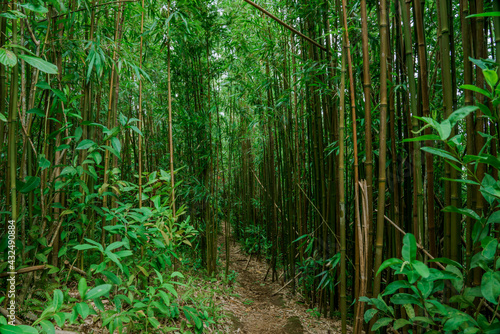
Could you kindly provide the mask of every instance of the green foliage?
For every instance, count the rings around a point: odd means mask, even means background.
[[[390,325],[396,330],[408,325],[415,330],[422,328],[429,333],[449,332],[464,333],[490,333],[497,332],[500,327],[500,323],[495,317],[488,321],[483,314],[475,311],[475,298],[484,298],[496,305],[500,294],[500,272],[489,271],[483,275],[483,281],[480,289],[476,288],[466,287],[465,282],[467,271],[459,263],[446,259],[437,259],[433,262],[449,263],[444,270],[429,267],[417,259],[417,247],[414,236],[410,233],[404,236],[402,253],[403,260],[395,261],[391,259],[385,261],[381,268],[391,268],[395,275],[402,275],[404,279],[395,281],[387,285],[384,292],[376,298],[362,297],[358,300],[374,307],[365,312],[364,318],[367,323],[377,314],[379,318],[372,327],[373,331]],[[409,318],[397,318],[394,306],[400,306],[405,308]],[[442,294],[443,289],[452,290],[453,297],[447,303],[443,303]],[[469,308],[474,312],[468,313]],[[390,302],[386,302],[387,298]]]
[[[500,222],[498,211],[500,207],[500,182],[494,179],[491,174],[486,173],[483,179],[479,179],[476,172],[478,164],[485,164],[492,170],[500,170],[500,160],[487,152],[491,141],[500,138],[480,133],[486,140],[486,144],[477,155],[467,155],[463,135],[451,136],[451,129],[471,113],[480,109],[491,122],[498,122],[497,107],[500,103],[500,93],[498,76],[489,63],[481,60],[473,60],[476,65],[482,69],[491,91],[469,85],[461,87],[484,95],[492,100],[493,110],[488,109],[485,105],[463,107],[453,112],[448,119],[440,122],[424,117],[417,117],[437,132],[442,143],[447,146],[448,150],[423,146],[423,151],[442,157],[454,168],[467,175],[467,179],[446,180],[479,186],[479,190],[490,206],[488,212],[478,213],[468,208],[446,207],[441,211],[455,213],[473,220],[472,241],[472,249],[481,249],[475,253],[466,267],[450,259],[440,258],[429,262],[438,262],[446,265],[445,269],[430,268],[425,264],[417,259],[417,244],[413,235],[407,233],[403,240],[402,259],[388,259],[380,267],[377,274],[389,267],[393,269],[395,275],[403,275],[404,279],[389,283],[384,292],[376,298],[361,297],[359,300],[375,307],[365,312],[365,321],[369,322],[376,314],[379,318],[372,327],[374,331],[390,325],[397,331],[404,326],[424,329],[429,333],[447,332],[466,333],[497,333],[500,329],[500,323],[493,314],[489,318],[480,310],[484,303],[498,304],[500,297],[499,244],[497,238],[491,236]],[[480,286],[475,287],[467,285],[467,278],[476,267],[484,270]],[[394,309],[398,304],[406,309],[409,318],[397,318]],[[442,298],[443,293],[451,293],[452,297],[446,303]],[[422,136],[413,139],[418,140],[438,139]],[[388,296],[390,302],[386,303]]]

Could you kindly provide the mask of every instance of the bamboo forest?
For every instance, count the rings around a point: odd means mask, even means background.
[[[500,333],[500,0],[0,0],[0,329],[0,333],[66,334],[87,333],[356,333]]]

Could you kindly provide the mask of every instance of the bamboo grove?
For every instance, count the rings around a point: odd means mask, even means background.
[[[5,228],[2,233],[2,261],[6,261],[8,220],[16,220],[18,244],[17,268],[59,268],[70,265],[85,271],[98,260],[96,250],[87,254],[75,247],[89,239],[102,246],[124,241],[115,231],[127,214],[162,207],[156,201],[161,190],[167,201],[168,221],[179,225],[179,234],[196,230],[176,245],[173,267],[202,266],[210,276],[229,269],[218,266],[218,247],[231,259],[228,246],[231,236],[240,241],[250,254],[260,254],[269,266],[265,279],[277,280],[303,296],[305,303],[324,317],[342,317],[342,333],[350,323],[356,333],[371,329],[378,319],[367,296],[376,298],[394,281],[401,280],[402,272],[378,271],[386,259],[404,257],[410,232],[419,250],[417,258],[435,271],[442,265],[428,260],[445,257],[464,270],[463,289],[481,287],[488,269],[475,263],[484,243],[499,238],[496,226],[476,228],[475,217],[491,217],[496,211],[491,192],[485,195],[484,180],[498,181],[498,147],[497,68],[500,51],[500,22],[498,1],[464,0],[358,0],[205,1],[197,0],[43,1],[26,0],[0,3],[0,165],[1,209]],[[492,325],[497,301],[485,297],[463,313],[481,315]],[[17,277],[20,282],[19,304],[30,295],[29,285],[39,283],[37,270]],[[429,315],[399,303],[393,311],[403,319]],[[444,129],[439,127],[463,107],[476,108]],[[448,285],[443,286],[443,300],[448,302],[454,293]],[[191,254],[194,260],[186,265],[182,254]],[[219,233],[226,235],[223,246],[216,242]],[[148,247],[138,247],[141,256],[148,256]],[[43,271],[42,281],[54,276]]]

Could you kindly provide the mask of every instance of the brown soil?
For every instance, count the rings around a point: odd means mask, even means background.
[[[317,318],[307,312],[307,307],[303,304],[303,300],[298,294],[292,295],[290,290],[286,288],[273,295],[282,286],[277,282],[270,282],[271,273],[264,282],[268,267],[266,263],[261,261],[253,256],[249,263],[249,256],[243,252],[239,244],[230,241],[230,274],[233,270],[237,273],[235,286],[233,292],[222,297],[219,301],[224,309],[228,314],[231,322],[229,332],[234,333],[259,334],[267,333],[271,334],[340,333],[340,320]],[[218,244],[221,246],[219,255],[223,265],[225,269],[225,250],[224,239],[221,234]]]

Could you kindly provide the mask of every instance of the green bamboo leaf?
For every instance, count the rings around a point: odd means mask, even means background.
[[[27,63],[43,72],[47,73],[48,74],[58,74],[58,70],[57,66],[42,59],[37,57],[19,54],[18,57],[23,60],[27,62]]]

